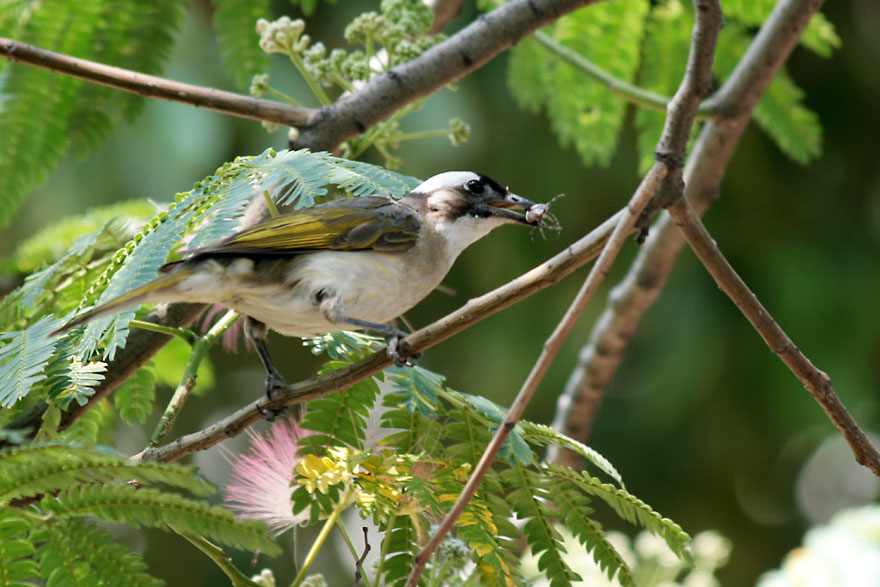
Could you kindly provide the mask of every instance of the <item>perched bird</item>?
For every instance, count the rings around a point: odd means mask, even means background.
[[[483,174],[451,170],[431,177],[397,201],[381,195],[337,200],[273,217],[209,246],[191,251],[185,259],[164,265],[158,278],[78,316],[61,330],[146,302],[218,303],[246,316],[245,328],[267,371],[267,392],[284,385],[284,380],[273,365],[264,341],[268,327],[286,336],[305,337],[336,331],[369,329],[387,336],[390,356],[400,363],[397,341],[407,334],[387,324],[421,301],[440,284],[460,252],[502,224],[542,225],[543,209]],[[539,214],[519,214],[512,209],[532,210]]]

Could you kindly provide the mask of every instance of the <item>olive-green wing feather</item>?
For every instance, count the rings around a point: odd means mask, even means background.
[[[217,244],[196,250],[191,258],[234,255],[287,255],[318,250],[360,250],[403,251],[413,246],[417,238],[420,225],[417,215],[412,209],[380,196],[371,196],[335,201],[274,217],[236,234]]]

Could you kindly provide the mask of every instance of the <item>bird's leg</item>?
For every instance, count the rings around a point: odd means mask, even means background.
[[[407,336],[406,332],[389,325],[370,322],[350,317],[345,313],[341,298],[334,294],[322,289],[316,294],[316,298],[325,317],[332,322],[348,324],[377,332],[385,336],[387,345],[386,349],[388,355],[398,367],[408,366],[414,366],[421,357],[422,353],[412,353],[401,347],[400,340]]]
[[[283,377],[275,367],[269,354],[265,341],[265,337],[267,333],[267,327],[264,323],[250,317],[246,317],[244,330],[247,337],[253,344],[261,361],[267,372],[267,376],[265,381],[266,389],[266,394],[269,399],[274,399],[274,391],[287,385]],[[278,411],[273,410],[265,411],[265,415],[269,421],[273,420],[280,414],[285,412],[286,408]]]

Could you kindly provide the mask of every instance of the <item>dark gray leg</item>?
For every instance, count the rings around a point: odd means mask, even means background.
[[[245,317],[245,334],[253,344],[263,365],[267,372],[267,376],[265,381],[267,398],[274,399],[274,390],[287,386],[285,380],[275,367],[269,354],[265,341],[265,337],[267,333],[267,325],[250,317]],[[286,408],[282,410],[268,412],[264,414],[269,421],[273,420],[280,414],[286,412]]]

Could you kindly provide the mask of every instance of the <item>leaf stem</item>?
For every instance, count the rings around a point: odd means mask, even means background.
[[[176,530],[172,527],[176,533],[188,541],[201,551],[217,565],[230,580],[233,587],[260,587],[259,584],[251,580],[232,564],[230,557],[219,547],[215,545],[203,537],[194,535]]]
[[[266,203],[269,213],[271,217],[276,217],[280,215],[280,213],[277,207],[275,202],[271,196],[268,190],[263,190],[262,194]]]
[[[387,530],[383,539],[382,544],[381,553],[378,562],[376,573],[377,584],[380,584],[385,562],[390,548],[391,538],[397,518],[397,516],[393,516],[389,521],[387,525]]]
[[[192,350],[180,382],[159,421],[150,439],[149,446],[154,447],[159,446],[164,440],[174,423],[179,413],[196,383],[198,367],[216,341],[239,317],[239,313],[229,310],[221,319],[216,322],[206,334],[196,340],[192,345]]]
[[[182,328],[167,326],[137,319],[132,319],[129,323],[130,326],[158,333],[170,335],[181,339],[191,346],[195,344],[199,337],[190,328]]]
[[[318,552],[325,542],[330,532],[344,510],[348,504],[353,491],[350,487],[342,497],[328,518],[305,558],[299,572],[290,587],[298,587],[305,578],[308,570],[314,561]]]
[[[547,50],[589,77],[605,86],[611,93],[621,97],[634,104],[653,110],[665,113],[668,104],[672,98],[646,89],[621,79],[600,68],[582,55],[566,47],[545,33],[538,31],[533,34],[534,39]],[[704,102],[697,111],[697,119],[706,120],[714,118],[717,114],[717,109],[712,103]]]
[[[290,59],[293,64],[303,77],[322,106],[326,106],[332,103],[332,101],[320,85],[308,71],[298,53],[292,52],[288,54]]]

